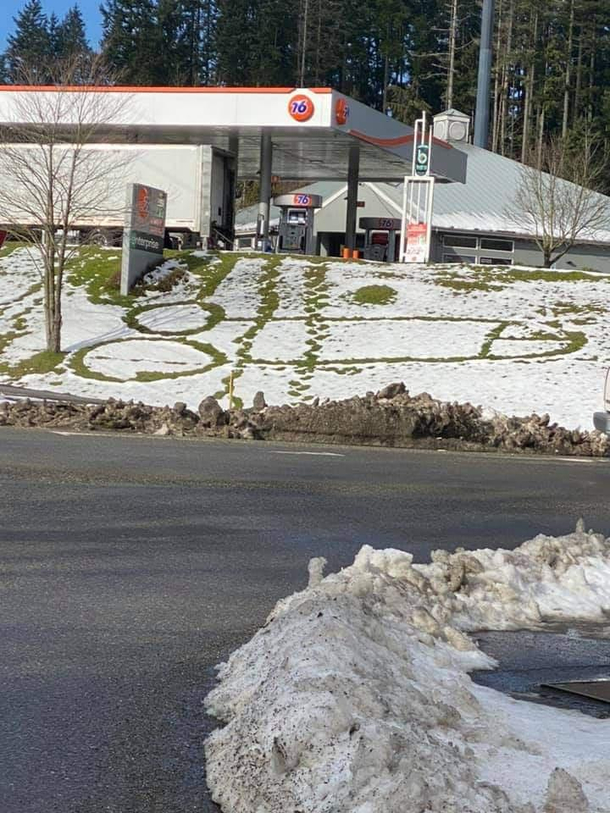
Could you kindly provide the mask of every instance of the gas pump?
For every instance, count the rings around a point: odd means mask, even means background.
[[[400,234],[402,224],[399,218],[376,218],[368,217],[359,219],[359,227],[365,231],[364,259],[392,262],[397,260],[397,238]]]
[[[274,199],[274,205],[280,209],[280,217],[278,235],[276,246],[276,253],[293,253],[309,255],[313,254],[315,250],[314,233],[314,218],[315,210],[322,207],[322,196],[299,193],[292,193],[279,196]]]

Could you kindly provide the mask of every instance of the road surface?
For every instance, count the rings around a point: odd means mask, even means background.
[[[538,532],[559,533],[573,530],[577,517],[584,514],[588,525],[610,534],[607,509],[610,480],[609,463],[388,450],[310,447],[255,443],[89,435],[0,429],[0,593],[2,649],[0,660],[0,812],[5,813],[178,813],[216,810],[205,793],[202,737],[213,723],[205,717],[201,703],[214,678],[213,666],[250,637],[279,598],[305,585],[308,558],[324,554],[333,570],[350,562],[361,544],[402,547],[423,561],[434,548],[514,546]]]

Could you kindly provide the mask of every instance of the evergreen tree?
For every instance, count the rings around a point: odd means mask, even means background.
[[[46,78],[46,72],[45,67],[52,56],[52,49],[49,31],[49,22],[43,11],[40,0],[27,0],[23,8],[14,19],[16,32],[7,38],[8,46],[5,54],[6,70],[10,81],[19,81],[21,66],[25,64],[35,69],[34,75],[37,80],[44,82]]]
[[[58,25],[54,39],[55,47],[55,52],[59,58],[63,58],[68,59],[75,56],[90,54],[91,52],[87,39],[84,21],[79,7],[75,4],[66,14],[60,24]]]
[[[104,0],[101,8],[103,23],[102,47],[109,69],[127,83],[139,84],[331,86],[409,123],[424,109],[434,115],[450,103],[467,114],[474,115],[480,29],[480,0],[321,0]],[[510,157],[531,161],[548,139],[557,135],[568,145],[585,129],[610,144],[610,0],[496,0],[493,60],[490,148]],[[0,80],[16,81],[20,63],[36,66],[39,81],[45,81],[45,66],[52,56],[70,57],[76,53],[90,53],[81,13],[76,5],[60,20],[45,17],[40,0],[24,0],[0,68]]]
[[[48,23],[47,28],[49,40],[50,54],[53,61],[59,57],[59,37],[60,21],[56,14],[53,12],[48,19]]]
[[[118,74],[123,82],[136,85],[156,85],[165,84],[162,47],[163,43],[162,34],[158,18],[158,6],[151,0],[107,0],[101,7],[103,34],[101,49],[110,68]]]

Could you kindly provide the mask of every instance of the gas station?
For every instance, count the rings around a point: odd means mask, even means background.
[[[119,87],[87,88],[86,93],[108,94],[111,98],[109,108],[116,106],[121,111],[115,119],[106,122],[95,131],[100,141],[137,146],[144,152],[147,145],[209,145],[214,158],[201,170],[208,173],[213,200],[233,201],[236,180],[258,180],[260,188],[256,234],[261,245],[268,241],[272,178],[286,181],[347,180],[346,247],[354,250],[357,221],[358,183],[362,181],[397,181],[412,173],[415,134],[412,128],[329,88]],[[464,183],[466,176],[466,156],[441,139],[433,138],[433,148],[430,152],[428,174],[438,183]],[[2,86],[0,90],[0,126],[7,123],[18,134],[20,103],[24,94],[84,93],[82,88],[62,88],[30,86]],[[218,209],[229,231],[235,213]],[[68,141],[74,121],[65,120],[65,136]],[[291,206],[294,227],[299,217]],[[145,178],[138,178],[139,183],[151,183]],[[201,233],[203,241],[211,235]],[[215,222],[214,212],[208,222]],[[171,211],[171,194],[167,206]]]

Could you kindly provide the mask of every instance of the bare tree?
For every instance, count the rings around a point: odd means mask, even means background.
[[[110,93],[108,75],[102,63],[93,58],[79,58],[49,66],[55,82],[49,87],[36,87],[36,70],[24,66],[22,70],[22,88],[0,99],[0,225],[13,238],[26,243],[43,280],[46,339],[46,350],[57,352],[61,350],[62,292],[67,265],[78,247],[68,240],[76,226],[93,225],[111,217],[118,218],[125,207],[125,180],[127,165],[132,160],[116,149],[107,149],[112,127],[119,123],[129,101],[129,94]]]
[[[585,135],[579,144],[568,151],[565,143],[558,135],[545,141],[541,150],[536,149],[530,157],[534,165],[522,167],[521,180],[509,213],[514,220],[521,221],[525,218],[535,231],[535,241],[543,255],[544,266],[549,267],[563,257],[581,239],[595,239],[597,230],[609,228],[610,220],[610,207],[608,198],[596,191],[601,185],[605,174],[606,162],[600,143]]]

